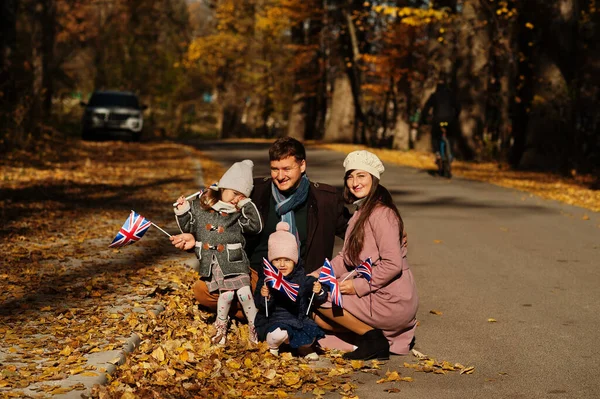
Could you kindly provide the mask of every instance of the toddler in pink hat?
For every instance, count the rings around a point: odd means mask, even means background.
[[[324,338],[324,333],[310,317],[309,303],[312,297],[312,305],[317,306],[326,301],[327,295],[322,286],[314,276],[307,276],[302,265],[298,264],[299,258],[297,239],[291,232],[287,222],[279,222],[276,227],[276,231],[270,235],[268,242],[268,260],[281,274],[286,281],[298,285],[298,294],[293,300],[286,292],[267,285],[263,273],[259,278],[255,294],[255,301],[258,311],[255,321],[255,327],[259,339],[268,342],[271,354],[278,355],[280,346],[286,344],[294,352],[311,360],[318,360],[318,356],[314,351],[313,344],[319,339]]]

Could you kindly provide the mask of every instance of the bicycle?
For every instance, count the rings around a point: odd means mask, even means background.
[[[448,139],[446,134],[447,130],[448,122],[440,122],[441,137],[439,141],[439,158],[436,153],[436,163],[438,168],[438,172],[440,176],[448,178],[452,178],[451,167],[452,157],[451,150],[451,146]]]

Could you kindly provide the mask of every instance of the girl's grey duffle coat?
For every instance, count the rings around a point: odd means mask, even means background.
[[[212,265],[217,261],[225,277],[249,273],[249,260],[244,250],[245,240],[242,233],[258,234],[262,229],[262,222],[256,206],[250,199],[246,198],[238,203],[239,210],[234,207],[220,201],[210,210],[205,210],[201,207],[198,199],[184,203],[182,209],[175,210],[177,222],[182,233],[190,233],[196,238],[195,252],[200,264],[199,274],[203,277],[210,277]]]

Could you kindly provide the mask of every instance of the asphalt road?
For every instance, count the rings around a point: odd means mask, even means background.
[[[455,178],[450,181],[433,176],[424,171],[387,164],[381,181],[391,192],[402,215],[409,237],[409,260],[416,280],[420,298],[416,348],[433,358],[476,367],[472,375],[464,375],[454,372],[444,375],[417,373],[402,367],[403,362],[416,362],[413,356],[394,356],[382,369],[382,375],[389,369],[414,378],[413,382],[377,384],[378,376],[359,372],[354,379],[359,386],[355,393],[361,398],[400,397],[423,398],[600,398],[600,214],[487,184]],[[233,162],[247,158],[255,161],[255,176],[268,176],[268,144],[197,142],[197,146],[228,167]],[[340,187],[342,183],[344,154],[309,148],[307,158],[307,173],[311,179]],[[393,387],[400,388],[400,393],[390,394],[383,390]],[[442,315],[432,315],[431,310],[438,310]]]

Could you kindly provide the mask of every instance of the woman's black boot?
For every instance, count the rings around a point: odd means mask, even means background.
[[[342,358],[349,360],[369,360],[374,359],[385,360],[389,359],[389,343],[380,329],[373,329],[359,337],[358,344],[358,348],[352,352],[345,353]]]

